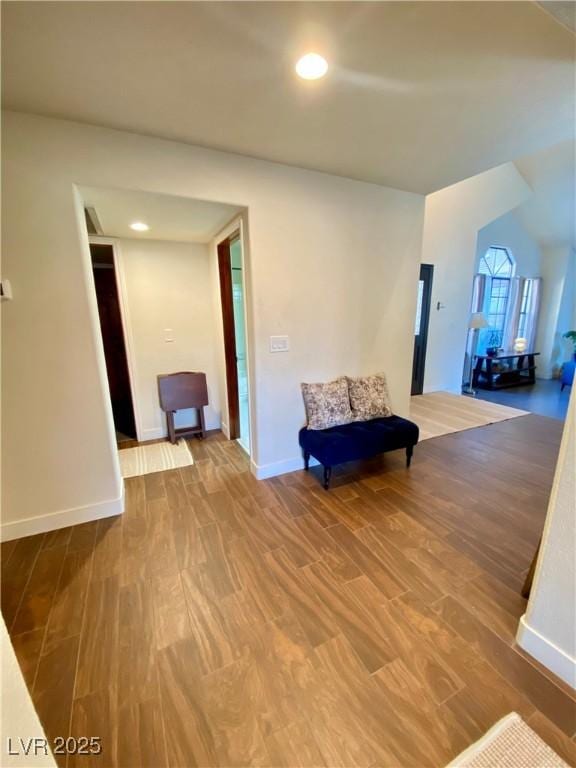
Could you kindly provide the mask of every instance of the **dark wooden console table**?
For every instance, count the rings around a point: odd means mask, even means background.
[[[534,384],[536,367],[534,358],[540,353],[532,352],[515,353],[501,353],[495,356],[481,355],[474,356],[476,361],[473,373],[472,387],[490,390]]]

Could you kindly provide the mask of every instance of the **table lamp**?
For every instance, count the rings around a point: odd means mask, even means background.
[[[478,336],[478,330],[489,327],[489,324],[483,312],[476,312],[471,314],[468,325],[469,333],[472,332],[472,341],[470,345],[469,382],[467,386],[464,390],[464,393],[471,395],[475,395],[476,393],[472,386],[474,358],[476,353],[476,349]]]

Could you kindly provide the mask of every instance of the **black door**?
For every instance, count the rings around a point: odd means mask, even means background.
[[[419,281],[417,310],[415,324],[415,335],[411,395],[422,394],[423,390],[426,352],[429,322],[433,269],[433,265],[421,264]]]
[[[136,433],[132,397],[120,306],[117,288],[112,246],[105,244],[91,244],[90,247],[101,331],[115,428],[119,439],[123,436],[136,439]]]

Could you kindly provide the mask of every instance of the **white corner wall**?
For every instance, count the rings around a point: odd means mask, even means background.
[[[165,415],[159,407],[157,375],[186,370],[202,371],[206,373],[210,405],[204,409],[207,429],[220,429],[220,392],[216,357],[218,328],[214,321],[215,312],[208,244],[128,239],[122,239],[117,242],[117,257],[123,297],[124,319],[130,342],[130,355],[135,394],[139,439],[148,440],[164,437],[167,433]],[[177,413],[176,427],[195,422],[195,414],[189,410]],[[165,329],[172,329],[173,342],[165,342]]]
[[[540,354],[537,374],[539,378],[549,379],[557,374],[562,363],[570,359],[573,353],[572,344],[561,337],[566,331],[576,329],[576,304],[575,300],[576,286],[576,254],[570,246],[544,248],[542,258],[542,298],[536,345]]]
[[[325,380],[338,375],[387,371],[395,411],[408,414],[417,279],[420,260],[424,197],[374,185],[139,135],[16,113],[5,113],[3,123],[3,274],[13,282],[14,300],[3,308],[3,442],[4,446],[2,536],[21,535],[21,520],[37,517],[36,526],[65,510],[93,507],[122,495],[102,355],[98,345],[95,303],[86,289],[90,257],[79,206],[75,207],[75,185],[126,188],[229,203],[248,208],[250,261],[248,266],[252,303],[247,337],[252,351],[253,461],[257,475],[274,474],[302,466],[296,435],[304,417],[299,382]],[[288,334],[291,351],[280,355],[269,353],[269,335]]]
[[[425,392],[441,390],[460,392],[470,310],[473,276],[475,271],[478,232],[486,225],[517,206],[530,196],[531,190],[513,163],[508,163],[434,193],[426,196],[422,259],[422,263],[434,264],[434,274],[424,387]]]
[[[1,686],[0,705],[0,764],[4,768],[36,768],[36,766],[53,767],[57,765],[50,749],[39,741],[34,743],[39,747],[35,750],[34,745],[27,756],[24,751],[29,739],[45,740],[45,735],[23,677],[7,631],[4,620],[0,615]]]
[[[576,690],[576,560],[575,556],[576,548],[576,397],[572,389],[547,515],[536,571],[526,614],[522,617],[517,634],[517,641],[520,646]]]
[[[12,282],[14,300],[2,303],[2,539],[15,538],[123,512],[123,485],[119,469],[103,352],[100,341],[95,293],[91,287],[91,263],[82,204],[72,183],[63,185],[58,174],[41,170],[47,158],[36,155],[30,146],[20,155],[10,147],[8,120],[2,127],[7,139],[3,152],[2,239],[2,275]],[[75,254],[74,260],[62,257],[71,251]]]

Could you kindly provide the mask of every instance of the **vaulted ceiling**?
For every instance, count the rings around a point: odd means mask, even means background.
[[[574,137],[574,37],[534,2],[153,2],[11,2],[3,4],[3,97],[4,107],[169,138],[374,182],[421,193],[430,192],[498,165]],[[294,75],[294,60],[311,49],[323,54],[331,65],[327,76],[320,81],[303,82]]]
[[[550,247],[570,244],[576,248],[576,169],[575,146],[573,141],[566,141],[516,161],[517,168],[532,188],[533,194],[516,211],[525,228],[540,245]]]

